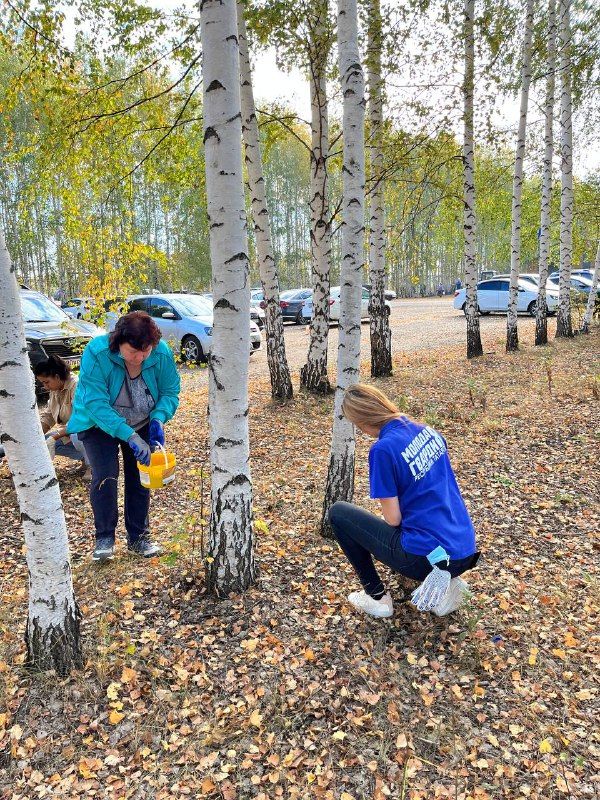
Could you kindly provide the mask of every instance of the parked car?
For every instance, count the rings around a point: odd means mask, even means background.
[[[477,285],[477,295],[478,311],[482,314],[488,314],[494,312],[508,312],[508,306],[510,281],[506,278],[496,278],[480,281]],[[519,277],[518,286],[517,312],[526,312],[535,317],[538,292],[536,286],[529,281]],[[549,286],[546,293],[548,311],[554,314],[558,305],[558,291]],[[461,310],[466,313],[466,287],[456,291],[453,303],[454,308]]]
[[[586,294],[590,293],[593,281],[583,276],[574,276],[572,275],[570,279],[570,287],[572,291],[579,292]],[[548,286],[550,286],[558,291],[559,289],[559,277],[554,278],[548,278]],[[600,295],[600,289],[598,291]]]
[[[340,287],[332,287],[330,291],[329,303],[330,307],[330,321],[335,322],[339,321],[340,317]],[[313,299],[311,294],[304,302],[301,311],[301,322],[305,324],[309,323],[313,315]],[[361,319],[368,319],[369,289],[363,286],[361,301]],[[385,304],[386,311],[388,316],[391,311],[391,306],[386,299]]]
[[[305,300],[312,295],[312,289],[295,289],[285,291],[280,294],[280,305],[282,312],[282,316],[284,321],[292,320],[298,324],[303,324],[302,311],[302,307]]]
[[[84,298],[78,297],[64,302],[61,307],[62,309],[70,318],[81,319],[90,312],[93,302],[93,298]]]
[[[340,286],[330,288],[330,321],[339,321],[340,317]],[[369,290],[362,286],[361,305],[361,319],[369,319],[369,313],[368,309],[370,296]],[[392,310],[388,300],[385,300],[385,306],[388,316]]]
[[[103,329],[82,320],[72,319],[49,299],[40,293],[34,291],[20,289],[21,308],[24,324],[29,359],[32,367],[52,355],[60,356],[72,369],[79,367],[83,348],[93,338],[104,333]],[[39,395],[45,393],[41,386],[36,383],[36,390]]]
[[[265,326],[266,313],[258,304],[254,304],[251,299],[250,314],[250,319],[258,326],[261,331]],[[210,302],[211,308],[213,301],[213,293],[203,293],[199,296]]]
[[[127,298],[127,311],[144,311],[152,317],[162,332],[163,336],[186,361],[200,363],[206,361],[206,356],[210,352],[212,341],[213,311],[212,303],[199,295],[172,293],[159,295],[137,295]],[[261,334],[257,324],[250,320],[250,353],[261,348],[262,341]],[[113,330],[119,315],[109,311],[107,326]]]
[[[384,289],[384,299],[388,300],[392,300],[397,298],[396,292],[390,289]],[[371,284],[363,284],[363,287],[370,292],[371,288]]]

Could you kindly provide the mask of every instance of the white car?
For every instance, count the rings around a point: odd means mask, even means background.
[[[330,304],[330,321],[339,321],[340,317],[340,287],[333,287],[330,291],[329,306]],[[301,311],[301,321],[308,324],[312,318],[314,312],[313,307],[313,300],[312,295],[304,301]],[[369,290],[363,287],[361,301],[361,319],[368,319]],[[389,316],[391,310],[390,304],[386,298],[385,303],[386,312]]]
[[[477,297],[478,309],[481,314],[488,314],[494,312],[508,312],[508,306],[510,282],[507,278],[494,278],[481,281],[477,284]],[[535,316],[538,296],[537,287],[530,280],[519,278],[518,283],[518,292],[517,311]],[[553,314],[557,310],[559,292],[551,288],[547,288],[546,297],[549,312]],[[454,308],[466,312],[466,287],[456,291],[453,303]]]
[[[93,298],[82,298],[73,298],[62,305],[62,310],[70,317],[76,319],[81,319],[90,312],[93,305]]]
[[[187,361],[199,363],[206,361],[206,355],[210,351],[212,342],[213,310],[211,302],[198,295],[173,293],[167,293],[159,295],[138,295],[127,298],[128,311],[144,311],[152,317],[160,329],[165,340]],[[256,323],[250,320],[250,354],[261,348],[262,340],[260,331]],[[119,315],[110,311],[107,315],[107,329],[113,330]]]

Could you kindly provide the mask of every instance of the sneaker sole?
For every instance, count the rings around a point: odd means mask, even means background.
[[[134,549],[128,548],[128,552],[136,556],[144,558],[152,558],[158,556],[162,554],[162,550],[158,550],[152,553],[140,553]]]
[[[100,554],[96,555],[96,554],[92,555],[92,560],[95,561],[104,561],[113,560],[114,558],[114,553],[109,553],[111,554],[105,553],[107,554]]]

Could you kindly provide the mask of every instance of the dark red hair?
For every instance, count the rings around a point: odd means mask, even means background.
[[[118,320],[114,329],[109,338],[109,348],[111,352],[117,353],[121,344],[127,343],[136,350],[146,350],[149,346],[156,347],[162,336],[160,329],[148,314],[142,311],[134,311],[123,316]]]

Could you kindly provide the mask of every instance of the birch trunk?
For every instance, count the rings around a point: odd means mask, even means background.
[[[572,157],[572,108],[571,85],[571,42],[570,19],[570,0],[559,0],[560,81],[561,89],[560,108],[561,132],[560,141],[561,163],[561,200],[559,286],[559,304],[557,318],[556,337],[569,337],[573,335],[570,302],[570,287],[572,252],[573,192]]]
[[[364,126],[365,113],[364,80],[358,45],[357,0],[338,0],[338,60],[343,103],[343,192],[341,237],[340,320],[337,366],[337,383],[335,397],[332,440],[323,508],[322,530],[325,535],[332,536],[327,514],[330,506],[338,500],[351,500],[353,495],[355,443],[354,426],[343,416],[341,408],[345,390],[359,379],[360,357],[362,274],[364,259],[364,197],[365,193]]]
[[[553,136],[553,126],[556,56],[556,11],[555,0],[549,0],[548,9],[547,58],[546,66],[547,70],[545,107],[544,109],[545,121],[543,174],[542,179],[540,229],[539,246],[539,285],[536,315],[535,345],[547,345],[547,308],[546,289],[548,274],[550,239],[550,225],[552,182]]]
[[[15,268],[11,263],[2,232],[0,230],[0,295],[3,299],[0,309],[0,340],[2,344],[2,356],[0,360],[0,441],[4,447],[17,495],[25,537],[29,578],[29,604],[26,630],[27,660],[31,667],[37,670],[55,669],[60,675],[67,675],[73,667],[81,667],[80,614],[73,591],[66,525],[58,483],[49,453],[45,443],[36,404],[33,375],[28,358]]]
[[[392,375],[391,337],[388,309],[384,300],[385,276],[386,269],[385,258],[386,244],[383,170],[383,85],[381,75],[381,55],[383,40],[380,0],[371,0],[368,27],[368,51],[367,62],[369,93],[370,161],[370,175],[373,187],[371,194],[369,244],[369,269],[371,286],[369,308],[370,321],[371,377],[383,377]]]
[[[201,6],[202,67],[204,94],[204,133],[206,184],[214,306],[212,348],[209,358],[210,435],[212,480],[211,489],[211,511],[207,584],[216,595],[223,596],[246,589],[255,579],[254,542],[252,523],[252,489],[249,464],[248,405],[249,324],[249,265],[241,149],[240,70],[235,0],[204,0]]]
[[[475,213],[474,146],[474,69],[475,65],[474,22],[475,0],[465,0],[464,38],[465,46],[465,65],[463,84],[464,122],[463,157],[464,177],[464,262],[466,301],[465,313],[467,325],[467,358],[477,357],[483,354],[480,332],[477,297],[477,279],[475,231],[476,220]]]
[[[329,48],[327,33],[327,1],[317,0],[314,6],[315,18],[311,30],[313,35],[309,48],[309,77],[311,101],[310,210],[311,219],[310,238],[313,303],[313,315],[310,327],[310,341],[306,364],[302,367],[300,375],[301,386],[314,393],[327,394],[331,389],[327,373],[329,320],[330,269],[331,255],[331,224],[328,193],[329,124],[326,71]]]
[[[592,282],[592,285],[586,306],[581,328],[581,333],[589,333],[595,307],[598,302],[597,295],[598,285],[600,270],[600,240],[597,249],[595,264],[595,270]]]
[[[522,204],[523,170],[526,140],[526,131],[530,84],[531,80],[531,61],[533,26],[534,6],[533,0],[527,0],[522,50],[520,112],[515,155],[512,201],[511,224],[511,265],[507,325],[506,352],[517,350],[519,345],[518,338],[517,315],[518,293],[518,282],[520,271],[521,249],[521,226]]]
[[[281,399],[289,399],[294,395],[286,356],[283,321],[279,299],[279,279],[273,254],[269,214],[267,204],[261,154],[259,133],[254,100],[253,87],[243,3],[237,0],[237,18],[240,49],[242,129],[245,148],[245,161],[247,170],[260,277],[264,292],[266,308],[265,313],[267,359],[270,375],[272,396]]]

